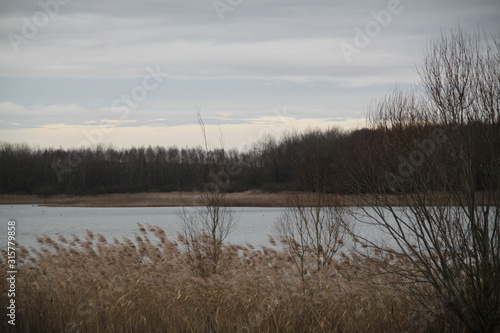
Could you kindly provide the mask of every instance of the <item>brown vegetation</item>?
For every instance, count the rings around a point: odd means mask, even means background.
[[[186,252],[182,250],[182,238],[177,242],[166,238],[165,233],[159,227],[139,225],[139,232],[134,240],[110,241],[89,231],[85,239],[61,237],[57,240],[40,237],[41,250],[19,250],[20,262],[17,278],[17,332],[289,332],[394,332],[443,331],[446,327],[430,312],[446,314],[444,309],[437,307],[434,297],[430,293],[425,307],[406,292],[401,276],[386,273],[385,268],[389,263],[405,266],[410,264],[401,257],[373,253],[370,258],[352,254],[340,254],[326,267],[318,271],[313,257],[306,275],[307,286],[304,290],[299,272],[287,252],[269,248],[255,248],[251,246],[225,245],[222,253],[224,265],[216,273],[202,278],[189,264]],[[0,305],[6,307],[6,296],[2,293]],[[1,322],[2,332],[7,332],[6,321]],[[7,283],[4,277],[1,282],[3,291]]]
[[[0,195],[0,204],[36,204],[48,206],[94,207],[148,207],[191,206],[200,206],[204,205],[204,200],[200,193],[192,192],[157,192],[153,193],[136,193],[108,194],[93,196],[79,196],[59,195],[51,197],[44,197],[24,195]],[[250,207],[279,207],[285,205],[285,198],[280,194],[260,193],[249,192],[227,194],[227,206]]]
[[[0,195],[0,204],[35,204],[52,207],[168,207],[203,206],[204,202],[200,193],[190,192],[157,192],[153,193],[141,193],[109,194],[93,196],[81,196],[59,195],[48,197],[43,197],[31,195]],[[227,193],[225,198],[228,207],[289,207],[288,192],[276,193],[265,193],[254,191],[235,193]],[[378,205],[377,197],[372,195],[333,195],[328,195],[325,205],[338,206]],[[386,199],[393,205],[397,206],[409,204],[412,196],[388,195]],[[428,204],[450,204],[443,192],[441,195],[433,195],[433,201]],[[487,201],[481,201],[481,196],[477,195],[478,205]],[[299,196],[307,197],[308,193],[298,193]],[[498,197],[497,193],[492,197]]]
[[[500,195],[500,78],[498,65],[500,57],[500,35],[467,34],[458,27],[449,34],[430,41],[427,54],[422,65],[418,67],[422,82],[421,86],[406,90],[398,89],[370,107],[369,113],[373,128],[379,132],[378,143],[369,147],[361,144],[351,150],[353,159],[358,159],[358,165],[365,165],[348,178],[354,189],[362,189],[373,194],[371,199],[377,202],[376,208],[369,202],[364,206],[365,222],[378,227],[397,245],[393,252],[402,255],[414,264],[415,270],[401,270],[399,266],[392,269],[410,282],[418,283],[425,281],[432,287],[443,305],[450,309],[458,320],[455,324],[455,331],[480,332],[500,332]],[[398,193],[401,200],[412,204],[395,207],[392,193]],[[373,249],[386,250],[378,244],[372,244]]]

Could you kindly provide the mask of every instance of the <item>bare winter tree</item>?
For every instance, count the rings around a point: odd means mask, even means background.
[[[313,268],[318,270],[331,264],[334,256],[343,244],[343,240],[347,228],[345,216],[343,208],[337,205],[332,205],[333,202],[328,194],[317,192],[309,193],[289,193],[287,199],[287,206],[289,206],[275,222],[275,229],[280,242],[296,263],[303,281],[307,272],[311,267],[311,258]]]
[[[500,332],[500,84],[500,35],[490,36],[483,33],[468,34],[458,28],[449,34],[430,41],[425,59],[418,69],[423,84],[410,91],[397,90],[378,103],[371,106],[371,119],[376,139],[367,152],[366,147],[359,147],[354,157],[359,165],[363,165],[363,175],[353,180],[353,189],[363,189],[365,202],[363,221],[380,227],[391,239],[391,247],[383,247],[372,239],[365,239],[366,243],[380,250],[403,256],[412,264],[408,267],[392,266],[392,270],[402,275],[415,285],[428,285],[440,302],[440,307],[430,307],[433,312],[445,320],[454,331],[487,332]],[[373,162],[368,166],[359,162],[368,154]],[[415,291],[424,301],[429,299],[415,287]]]
[[[199,276],[206,277],[212,274],[220,272],[223,262],[223,248],[224,242],[234,226],[236,219],[234,214],[229,207],[219,206],[222,202],[217,200],[216,206],[214,203],[207,203],[203,206],[197,207],[194,211],[190,211],[183,209],[180,216],[182,227],[181,235],[180,239],[186,250],[189,262],[194,272]]]
[[[225,153],[223,147],[223,140],[220,138],[221,149],[217,150],[209,148],[205,125],[199,111],[197,111],[198,121],[203,134],[206,155],[207,157],[206,163],[208,171],[208,178],[203,179],[201,183],[202,188],[199,193],[199,199],[202,204],[193,211],[183,210],[180,215],[182,230],[180,237],[182,242],[186,249],[190,265],[196,274],[204,277],[219,272],[222,264],[223,246],[224,242],[234,227],[237,219],[232,209],[227,204],[226,195],[225,191],[230,179],[222,179],[221,174],[230,175],[224,172],[225,164]]]

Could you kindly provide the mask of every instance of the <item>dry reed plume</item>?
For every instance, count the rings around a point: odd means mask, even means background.
[[[168,239],[160,227],[140,225],[135,239],[107,241],[103,236],[88,231],[85,238],[59,236],[57,240],[46,237],[38,238],[42,249],[19,249],[20,262],[16,301],[17,305],[17,332],[344,332],[397,332],[442,331],[445,327],[433,314],[438,311],[431,294],[425,307],[405,291],[398,276],[384,272],[384,267],[390,259],[394,263],[400,259],[373,255],[370,259],[356,254],[339,254],[331,264],[318,270],[313,257],[304,282],[292,260],[285,252],[274,248],[228,245],[223,246],[223,266],[216,274],[200,277],[192,268],[181,243]],[[4,318],[0,330],[7,333],[9,328]],[[2,292],[1,305],[5,310],[7,300],[6,295]],[[6,278],[2,282],[2,290],[6,290]],[[4,255],[1,264],[6,264]]]

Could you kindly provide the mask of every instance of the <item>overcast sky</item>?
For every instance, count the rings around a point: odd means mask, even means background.
[[[374,98],[381,97],[397,85],[404,86],[418,83],[415,66],[420,62],[429,39],[460,25],[467,31],[477,31],[478,27],[493,33],[500,31],[500,0],[397,1],[299,0],[100,0],[0,0],[0,141],[25,142],[41,146],[68,147],[95,144],[112,144],[118,147],[157,145],[195,146],[202,143],[202,134],[197,125],[196,110],[200,110],[209,130],[209,140],[216,146],[221,132],[226,146],[242,148],[268,134],[278,136],[284,131],[340,126],[344,128],[363,126],[367,106]]]

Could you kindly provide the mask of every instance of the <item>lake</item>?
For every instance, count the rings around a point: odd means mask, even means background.
[[[7,244],[7,221],[16,220],[16,239],[21,246],[37,246],[36,236],[46,235],[57,240],[57,233],[70,237],[73,233],[80,237],[86,235],[86,230],[90,230],[95,234],[102,234],[109,242],[116,238],[120,240],[124,237],[133,239],[138,231],[137,223],[160,226],[171,239],[176,239],[177,232],[181,231],[179,214],[182,207],[146,207],[102,208],[48,207],[33,205],[0,205],[0,246],[3,250]],[[284,208],[234,208],[235,215],[238,219],[235,228],[228,238],[229,243],[239,244],[250,243],[255,246],[265,245],[270,246],[268,235],[272,234],[274,222],[279,215],[283,212]],[[194,211],[197,207],[187,207],[187,211]]]
[[[101,234],[111,243],[114,238],[121,240],[125,237],[134,240],[135,234],[139,233],[137,224],[160,226],[171,240],[177,240],[177,233],[181,231],[180,216],[183,207],[119,207],[115,208],[101,207],[49,207],[34,205],[0,205],[0,248],[5,249],[7,242],[7,221],[16,220],[16,239],[19,245],[27,247],[39,247],[35,237],[45,235],[57,240],[57,233],[69,238],[74,234],[81,238],[86,235],[86,230],[90,230],[95,234]],[[268,235],[274,235],[274,224],[278,217],[284,212],[286,208],[256,207],[249,207],[239,208],[232,208],[237,219],[235,227],[228,237],[227,243],[243,245],[247,242],[255,246],[271,246]],[[358,215],[354,220],[352,215],[347,217],[351,222],[351,230],[358,234],[371,240],[384,241],[389,245],[395,245],[379,227],[359,222],[359,220],[369,221],[364,212],[368,211],[373,215],[372,208],[350,207],[350,213]],[[186,207],[187,212],[193,212],[200,207]],[[349,236],[345,241],[348,246],[351,242]]]

